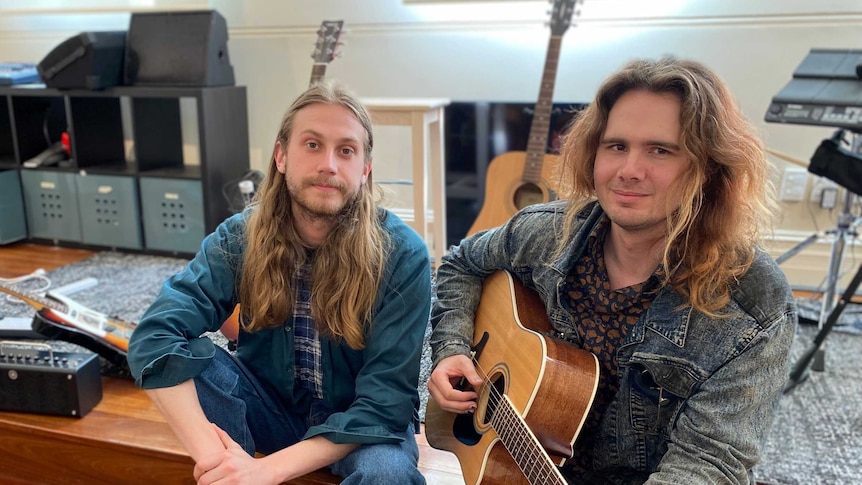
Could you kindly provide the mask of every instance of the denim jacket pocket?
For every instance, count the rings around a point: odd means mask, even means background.
[[[673,424],[683,404],[697,384],[693,376],[673,365],[654,362],[645,363],[633,362],[626,371],[630,393],[630,414],[632,427],[636,432],[659,437],[668,440]]]

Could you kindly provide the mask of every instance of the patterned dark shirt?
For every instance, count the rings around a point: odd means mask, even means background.
[[[656,272],[647,281],[612,291],[605,265],[603,247],[610,220],[605,216],[596,226],[590,235],[586,251],[570,271],[563,286],[564,293],[563,304],[578,324],[578,332],[585,349],[593,353],[598,358],[600,369],[598,389],[594,402],[575,445],[573,458],[567,462],[566,467],[571,472],[577,473],[592,469],[592,456],[593,442],[603,414],[620,387],[617,352],[624,342],[630,328],[634,326],[657,294],[658,280]]]
[[[321,351],[316,325],[312,317],[310,304],[311,294],[311,256],[305,262],[297,268],[293,277],[293,288],[295,288],[293,316],[294,314],[295,378],[299,388],[307,390],[313,398],[319,400],[323,398],[322,392]]]

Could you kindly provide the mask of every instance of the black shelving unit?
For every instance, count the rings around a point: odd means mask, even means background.
[[[18,172],[0,178],[7,186],[20,179],[21,191],[19,206],[7,201],[0,219],[0,244],[16,239],[9,232],[19,230],[10,217],[27,221],[26,238],[68,245],[101,246],[158,253],[183,254],[196,252],[203,237],[231,214],[223,194],[224,185],[239,178],[249,170],[248,122],[245,86],[200,87],[147,87],[121,86],[98,91],[66,90],[27,86],[0,87],[0,172]],[[64,131],[70,136],[71,156],[54,166],[27,168],[23,164],[59,140]],[[183,122],[190,122],[191,115],[181,116],[181,100],[194,106],[197,139],[184,141],[196,145],[200,163],[184,159]],[[132,142],[135,157],[126,157],[128,141]],[[132,125],[124,129],[124,120]]]

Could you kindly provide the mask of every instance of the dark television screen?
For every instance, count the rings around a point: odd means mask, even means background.
[[[453,102],[446,108],[445,123],[445,146],[447,201],[447,234],[448,244],[456,244],[464,237],[481,209],[484,197],[484,180],[486,167],[497,156],[510,151],[526,151],[536,103],[493,102],[478,101],[474,102]],[[561,137],[577,113],[585,107],[584,103],[553,103],[551,121],[546,152],[558,154]]]

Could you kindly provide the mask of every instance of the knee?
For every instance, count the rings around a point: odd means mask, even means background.
[[[372,485],[403,485],[407,484],[418,485],[425,483],[425,479],[418,470],[416,459],[397,446],[385,445],[374,445],[375,451],[373,458],[369,456],[357,461],[352,472],[346,475],[343,484]]]

